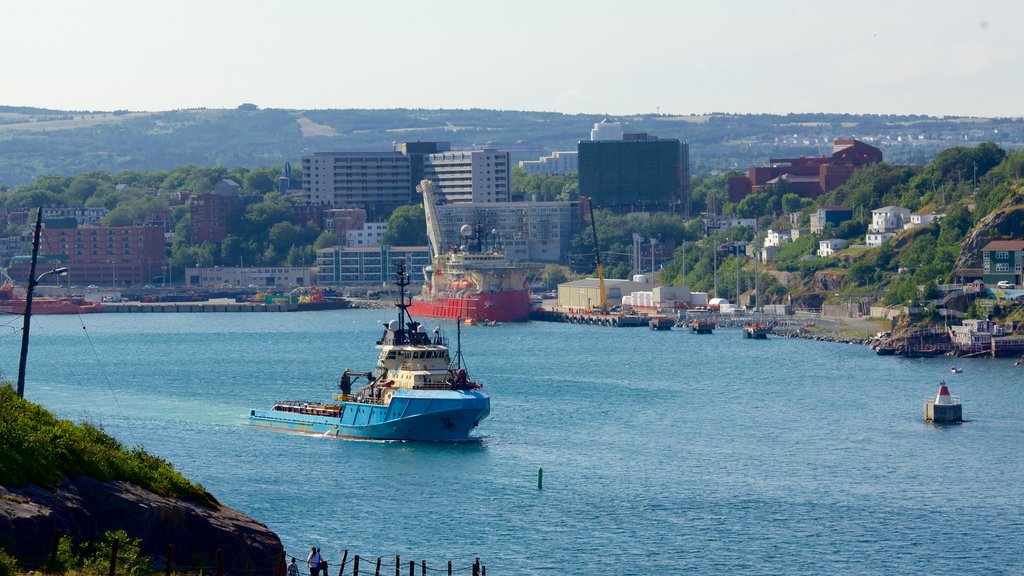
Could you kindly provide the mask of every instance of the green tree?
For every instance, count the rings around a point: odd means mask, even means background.
[[[318,250],[343,244],[337,235],[329,231],[323,231],[316,239],[314,243],[314,249]]]
[[[427,244],[426,223],[424,208],[419,204],[400,206],[390,216],[387,228],[381,240],[381,245],[394,246],[421,246]]]

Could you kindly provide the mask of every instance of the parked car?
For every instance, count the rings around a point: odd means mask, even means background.
[[[1008,289],[1013,288],[1014,284],[1008,281],[1004,280],[997,283],[997,287],[1001,289]]]

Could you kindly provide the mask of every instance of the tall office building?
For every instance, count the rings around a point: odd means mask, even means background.
[[[410,158],[399,152],[336,152],[331,153],[317,153],[303,157],[302,184],[304,198],[308,203],[332,206],[338,208],[364,208],[369,220],[383,219],[399,206],[412,202],[411,185]]]
[[[399,152],[408,157],[410,162],[411,192],[415,193],[415,187],[424,179],[424,160],[426,155],[450,151],[451,147],[450,142],[438,141],[418,141],[416,142],[403,142],[395,145],[395,151]],[[414,193],[413,197],[414,203],[417,198]]]
[[[689,169],[688,144],[677,139],[662,139],[642,133],[638,134],[625,134],[621,140],[602,140],[582,141],[578,142],[579,194],[592,197],[595,206],[623,212],[656,210],[678,212],[688,216],[689,190]]]
[[[436,194],[441,203],[472,202],[508,202],[510,198],[510,161],[508,152],[486,149],[484,150],[450,151],[426,155],[424,159],[424,178],[434,181]]]

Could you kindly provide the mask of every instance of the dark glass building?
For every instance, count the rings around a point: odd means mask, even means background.
[[[578,147],[580,195],[591,196],[596,207],[610,209],[622,213],[634,211],[666,211],[688,215],[689,195],[689,169],[688,144],[677,139],[661,139],[643,134],[625,134],[622,140],[580,141]]]

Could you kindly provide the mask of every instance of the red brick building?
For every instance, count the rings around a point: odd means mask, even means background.
[[[227,235],[231,221],[239,207],[240,202],[238,196],[229,196],[210,193],[191,197],[189,207],[191,220],[190,227],[191,243],[196,244],[207,242],[218,243]]]
[[[132,226],[128,227],[98,227],[63,229],[44,229],[42,233],[40,255],[47,254],[60,265],[69,267],[69,280],[74,284],[94,284],[110,286],[148,285],[162,275],[165,258],[165,244],[163,228],[154,226]],[[11,270],[15,278],[28,277],[27,262],[22,269]],[[21,268],[20,262],[15,268]]]
[[[831,156],[773,159],[769,160],[770,166],[751,167],[746,177],[740,176],[730,177],[728,182],[730,202],[738,202],[748,195],[755,193],[782,180],[786,181],[790,191],[800,196],[813,199],[833,190],[845,183],[856,169],[882,161],[882,153],[879,149],[854,139],[836,139]]]

